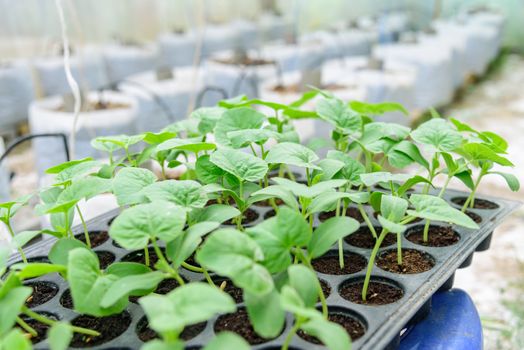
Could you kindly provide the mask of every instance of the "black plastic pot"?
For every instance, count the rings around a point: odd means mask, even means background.
[[[365,330],[365,334],[353,342],[353,348],[370,350],[385,349],[395,349],[398,345],[401,332],[422,319],[431,311],[431,297],[438,289],[451,289],[455,269],[467,266],[472,258],[475,251],[485,249],[495,227],[520,204],[516,202],[493,198],[485,198],[498,204],[497,209],[470,209],[482,218],[480,229],[475,230],[453,227],[460,238],[455,244],[445,247],[431,247],[415,244],[402,235],[402,248],[416,250],[430,257],[435,265],[428,271],[415,274],[397,274],[374,267],[372,281],[377,281],[402,290],[402,298],[390,304],[373,306],[354,303],[345,299],[340,292],[346,285],[362,281],[365,275],[365,267],[353,273],[342,275],[331,275],[318,272],[320,279],[326,283],[330,290],[327,302],[331,311],[355,319]],[[93,349],[139,349],[143,343],[137,335],[137,327],[145,315],[139,306],[131,301],[125,315],[130,326],[118,336],[105,343],[89,347]],[[53,274],[29,281],[46,281],[54,283],[59,289],[57,294],[41,305],[33,307],[35,311],[53,313],[61,319],[70,321],[79,316],[75,312],[61,305],[60,299],[69,286],[58,274]],[[196,349],[206,344],[214,335],[215,317],[192,333],[199,333],[190,339],[186,339],[188,348]],[[107,231],[111,220],[120,212],[115,210],[94,219],[87,223],[90,231]],[[257,345],[253,345],[253,349],[270,349],[279,348],[292,325],[292,316],[288,315],[284,332],[279,337]],[[130,252],[120,248],[110,239],[93,249],[97,252],[105,251],[114,255],[117,262]],[[31,258],[45,257],[54,240],[48,240],[27,249],[26,254]],[[324,346],[313,344],[295,335],[291,348],[296,349],[322,349]],[[372,249],[359,248],[344,242],[344,251],[367,258]],[[253,208],[259,215],[256,221],[245,225],[250,226],[263,220],[265,215],[273,208],[254,205]],[[181,275],[188,281],[203,280],[203,275],[181,269]],[[445,198],[448,200],[465,194],[449,190]],[[365,208],[374,225],[379,225],[378,221],[372,216],[371,207]],[[44,341],[35,345],[35,349],[47,349],[48,345]],[[394,247],[394,244],[387,247],[382,247],[379,254]],[[10,259],[10,263],[18,262],[19,258],[15,256]],[[327,254],[337,254],[335,248]],[[420,223],[413,223],[410,227],[420,226]],[[74,232],[81,232],[81,228],[77,227]],[[314,224],[320,223],[317,216]],[[445,225],[439,222],[434,225]]]

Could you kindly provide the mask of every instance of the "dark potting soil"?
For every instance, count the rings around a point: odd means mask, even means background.
[[[249,320],[247,312],[245,308],[240,308],[234,313],[223,315],[219,317],[215,323],[214,328],[216,333],[223,331],[230,331],[235,333],[243,337],[249,344],[254,345],[264,343],[272,339],[262,338],[255,332]]]
[[[403,297],[403,290],[390,284],[376,281],[370,281],[368,288],[366,301],[362,301],[362,294],[363,282],[354,282],[344,283],[339,290],[340,295],[345,299],[358,304],[375,305],[384,305],[392,303]]]
[[[398,265],[397,258],[397,250],[390,250],[383,253],[378,256],[375,264],[382,269],[390,272],[402,274],[413,274],[425,272],[433,268],[434,264],[434,260],[428,254],[412,249],[402,249],[402,265]]]
[[[271,210],[265,213],[264,215],[264,219],[267,219],[275,216],[276,214],[275,210],[273,209],[271,209]]]
[[[475,199],[473,208],[478,209],[495,209],[499,208],[499,205],[493,202],[487,200],[481,199]],[[462,206],[466,203],[467,197],[456,197],[451,199],[452,202],[458,205]]]
[[[96,337],[78,333],[74,333],[72,340],[70,344],[73,347],[83,348],[96,346],[107,342],[115,338],[124,333],[131,323],[131,315],[126,311],[119,314],[100,318],[91,316],[82,315],[74,319],[71,323],[72,325],[82,327],[93,330],[98,331],[101,335]]]
[[[353,246],[363,248],[369,249],[373,249],[376,242],[376,240],[373,236],[368,226],[362,226],[355,232],[344,239],[347,243]],[[391,245],[395,243],[397,238],[395,234],[387,234],[385,238],[382,242],[381,247],[386,247]],[[381,227],[374,227],[378,236],[382,229]]]
[[[25,283],[25,287],[26,286],[32,287],[33,291],[29,298],[26,301],[26,307],[32,308],[43,304],[50,300],[58,293],[59,289],[58,285],[52,282],[46,281],[38,281],[34,282]]]
[[[185,261],[186,263],[195,267],[200,267],[200,264],[197,263],[195,259],[195,252],[193,252]]]
[[[441,247],[450,246],[457,243],[460,239],[460,236],[449,226],[442,226],[430,225],[428,233],[428,241],[426,242],[423,241],[423,236],[424,226],[420,225],[408,230],[406,234],[406,238],[410,241],[416,244],[427,246],[436,247]]]
[[[243,214],[242,220],[242,224],[248,224],[257,220],[259,215],[255,210],[248,208]],[[236,225],[236,223],[232,221],[234,220],[232,219],[231,219],[224,222],[224,225]]]
[[[254,203],[254,205],[264,207],[270,207],[272,206],[269,198],[265,200],[259,201]],[[284,204],[283,200],[282,200],[279,198],[274,198],[274,201],[277,206]]]
[[[159,283],[154,293],[161,294],[166,294],[170,292],[179,286],[179,283],[174,279],[165,279]],[[130,296],[128,300],[136,304],[138,304],[138,299],[142,298],[139,296]],[[186,281],[185,278],[184,281]]]
[[[328,316],[329,321],[336,323],[342,326],[346,331],[350,337],[352,341],[357,340],[365,334],[366,330],[364,326],[361,322],[354,318],[350,316],[340,313],[330,313]],[[297,333],[298,336],[307,341],[314,344],[322,344],[322,342],[317,338],[308,334],[300,329]]]
[[[144,315],[139,321],[136,328],[136,333],[139,339],[145,342],[158,338],[158,334],[153,330],[149,326],[147,318]],[[192,339],[198,335],[204,330],[206,326],[206,322],[202,322],[184,328],[184,329],[180,335],[180,338],[185,341]]]
[[[65,308],[69,309],[73,309],[73,302],[71,293],[70,289],[66,289],[62,294],[59,300],[60,304]]]
[[[95,252],[98,257],[100,265],[100,269],[104,270],[105,269],[111,264],[115,261],[116,258],[114,254],[108,251],[97,251]]]
[[[225,289],[224,287],[223,291],[230,295],[238,305],[240,303],[243,301],[243,293],[242,289],[235,286],[231,280],[227,279],[214,277],[212,279],[215,284],[220,287],[225,281]]]
[[[91,245],[91,249],[99,246],[104,243],[109,239],[109,235],[107,231],[89,231],[89,237]],[[81,233],[76,235],[75,234],[75,238],[83,242],[84,243],[86,243],[85,234]]]
[[[346,216],[349,217],[353,218],[359,222],[361,223],[365,221],[357,207],[348,207],[346,211]],[[327,212],[323,212],[318,215],[319,220],[323,222],[330,218],[334,217],[336,214],[336,210],[335,210]],[[341,209],[340,214],[342,211]]]
[[[126,262],[134,262],[138,263],[145,264],[145,254],[144,250],[138,250],[128,254],[123,257],[122,257],[121,261]],[[149,266],[152,267],[157,263],[159,259],[156,253],[152,247],[150,247],[149,249],[148,247],[149,256],[149,260],[150,262]],[[164,251],[162,247],[161,250],[164,254]]]
[[[367,264],[367,260],[363,257],[357,254],[351,253],[344,253],[344,268],[341,269],[340,267],[338,254],[327,253],[328,254],[313,260],[312,261],[312,265],[315,270],[322,273],[332,275],[342,275],[355,273],[360,271],[364,269]]]
[[[482,221],[482,217],[479,215],[475,213],[470,211],[466,211],[465,214],[471,218],[475,223],[480,224]]]
[[[50,326],[35,320],[28,317],[22,317],[23,320],[32,328],[37,332],[37,336],[33,337],[30,337],[32,344],[36,344],[46,339],[47,332]],[[50,313],[44,312],[39,312],[37,313],[55,321],[59,320],[58,316]],[[16,326],[20,329],[25,333],[27,332],[24,330],[17,324]]]

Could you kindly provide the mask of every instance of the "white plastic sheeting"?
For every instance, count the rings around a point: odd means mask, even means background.
[[[144,47],[117,45],[105,47],[103,51],[103,56],[107,72],[108,79],[110,83],[114,83],[126,78],[131,75],[153,69],[157,66],[158,60],[158,56],[155,47]]]
[[[317,43],[311,42],[299,45],[288,45],[279,43],[266,45],[260,49],[260,57],[267,59],[276,61],[283,72],[288,72],[298,70],[312,69],[321,66],[326,57],[323,47]]]
[[[5,160],[0,165],[0,202],[3,202],[9,200],[10,196],[9,194],[10,190],[9,173]],[[0,136],[0,157],[4,153],[5,149],[4,142]],[[2,229],[2,225],[0,225],[0,232]],[[0,241],[1,243],[1,236]]]
[[[353,56],[369,54],[372,42],[371,41],[372,38],[363,31],[355,30],[349,31],[334,32],[322,31],[318,31],[306,34],[300,37],[300,43],[304,45],[311,44],[321,45],[324,50],[325,58],[328,59],[338,58],[348,56]]]
[[[70,93],[71,89],[68,85],[64,69],[63,57],[50,57],[48,58],[39,58],[34,61],[34,67],[36,71],[37,85],[41,94],[45,96],[60,95]],[[103,60],[100,54],[95,52],[90,52],[85,54],[81,54],[71,57],[71,66],[72,74],[82,90],[93,90],[107,85],[108,81]]]
[[[164,67],[178,67],[191,65],[194,57],[196,46],[196,40],[193,34],[185,33],[172,33],[161,35],[158,40],[160,60],[160,65]]]
[[[127,105],[123,108],[83,112],[79,115],[75,149],[76,149],[76,159],[90,156],[99,158],[101,154],[90,146],[91,139],[98,136],[106,136],[125,133],[132,134],[136,132],[135,122],[138,107],[135,99],[122,94],[109,91],[103,91],[103,101]],[[56,96],[32,102],[29,108],[29,120],[31,133],[63,133],[70,137],[73,124],[73,114],[57,110],[63,105],[62,97]],[[40,138],[32,141],[38,173],[42,174],[47,168],[65,161],[64,147],[61,139],[55,138]],[[92,93],[87,96],[92,101],[98,101],[99,94]]]
[[[119,90],[136,98],[139,104],[139,109],[137,119],[137,127],[139,132],[150,131],[157,131],[169,124],[175,121],[181,120],[186,118],[189,106],[192,101],[196,102],[197,93],[204,87],[204,73],[202,69],[195,70],[191,67],[181,67],[173,69],[173,79],[163,80],[158,80],[155,72],[151,71],[129,77],[126,82],[119,85]],[[217,96],[213,91],[203,98],[206,105],[219,100],[222,96]],[[160,104],[164,105],[167,110],[160,106]]]
[[[20,62],[0,67],[0,129],[11,127],[17,123],[27,119],[27,107],[34,96],[34,87],[29,67],[27,62]]]

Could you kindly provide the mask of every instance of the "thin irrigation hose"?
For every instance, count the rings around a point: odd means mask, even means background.
[[[81,101],[80,89],[78,84],[74,78],[71,71],[69,42],[67,34],[67,27],[65,21],[62,4],[62,0],[55,0],[55,3],[59,18],[61,30],[61,35],[64,51],[64,68],[68,84],[72,91],[74,98],[74,116],[71,134],[70,144],[71,156],[74,160],[75,156],[75,151],[76,133],[78,121],[80,113]]]
[[[242,82],[245,81],[249,82],[253,90],[254,94],[258,97],[258,85],[256,79],[252,76],[248,74],[246,66],[241,66],[240,68],[241,70],[238,76],[233,85],[232,91],[231,92],[231,96],[237,96],[239,93]]]
[[[204,87],[198,94],[196,99],[195,106],[197,108],[201,107],[202,101],[205,94],[211,91],[215,91],[221,94],[223,98],[223,99],[227,99],[228,97],[227,91],[221,87],[208,85],[209,86]]]
[[[67,139],[67,135],[63,133],[45,133],[41,134],[32,134],[17,138],[12,142],[8,145],[6,149],[2,155],[0,155],[0,165],[5,158],[18,146],[24,142],[30,140],[37,138],[50,137],[57,137],[62,139],[66,161],[70,161],[70,156]]]

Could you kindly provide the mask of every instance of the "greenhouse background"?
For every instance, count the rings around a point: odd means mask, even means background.
[[[67,160],[89,157],[107,161],[106,153],[92,147],[92,139],[105,136],[154,132],[187,119],[194,111],[243,94],[248,98],[291,104],[313,87],[328,91],[343,100],[373,103],[394,102],[402,104],[409,113],[389,111],[378,117],[377,121],[392,122],[414,128],[438,114],[463,120],[480,130],[491,130],[508,140],[507,156],[514,164],[513,172],[520,180],[524,171],[524,89],[524,0],[398,0],[220,0],[0,0],[0,202],[5,202],[50,186],[54,178],[44,170]],[[524,242],[521,231],[524,220],[524,211],[520,207],[496,230],[490,250],[474,256],[474,264],[467,269],[457,270],[454,287],[462,289],[470,295],[480,316],[485,349],[524,349]],[[301,143],[314,150],[322,158],[326,156],[325,141],[331,137],[331,127],[321,119],[293,119]],[[52,224],[49,215],[37,217],[33,212],[39,201],[35,198],[12,219],[15,231],[48,229]],[[88,220],[118,207],[115,196],[105,193],[79,204]],[[522,201],[524,190],[510,191],[503,178],[489,177],[480,193]],[[0,246],[12,240],[6,227],[0,222]],[[173,179],[188,170],[183,166],[173,166],[166,170]],[[165,171],[152,162],[145,166],[156,174]],[[316,110],[313,100],[302,105],[308,111]],[[270,107],[262,106],[256,109],[267,115],[273,112]],[[464,191],[465,186],[457,182],[454,187]]]

